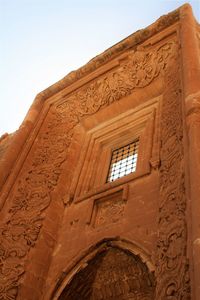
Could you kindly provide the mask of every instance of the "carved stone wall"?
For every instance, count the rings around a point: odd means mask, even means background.
[[[115,102],[131,94],[136,89],[141,89],[149,85],[158,77],[163,78],[165,87],[162,111],[161,137],[160,193],[157,254],[157,275],[156,300],[189,299],[190,291],[189,287],[188,264],[186,254],[186,243],[187,235],[185,215],[186,204],[184,180],[183,153],[183,140],[180,73],[177,56],[178,52],[176,40],[169,40],[150,49],[145,47],[138,50],[132,50],[128,53],[128,57],[120,62],[119,66],[85,85],[52,105],[26,160],[8,201],[10,204],[9,211],[1,225],[0,232],[0,300],[13,300],[17,298],[20,279],[24,273],[27,256],[31,248],[35,246],[45,217],[44,212],[49,206],[53,197],[53,193],[58,183],[63,166],[69,155],[68,150],[73,137],[74,129],[84,117],[94,114]],[[135,257],[130,257],[125,253],[115,249],[110,249],[99,257],[94,263],[95,267],[86,275],[90,283],[85,295],[78,298],[85,299],[90,292],[90,299],[153,299],[155,282],[152,274],[148,274],[147,268]],[[98,225],[104,223],[103,219],[112,217],[112,211],[117,209],[117,214],[123,215],[124,209],[124,201],[113,205],[106,202],[99,206]],[[69,289],[78,292],[76,284],[73,280]],[[91,288],[94,274],[96,279],[92,293]],[[110,287],[115,286],[119,281],[120,291]],[[114,272],[110,278],[108,265]],[[80,281],[80,273],[75,280]],[[65,204],[71,205],[70,201]],[[118,274],[116,278],[113,274]]]
[[[68,147],[72,137],[73,129],[83,116],[91,114],[131,93],[136,88],[141,88],[148,84],[156,77],[163,72],[170,59],[174,54],[176,47],[176,43],[172,42],[168,42],[152,51],[141,51],[131,52],[129,60],[125,62],[115,71],[91,83],[87,86],[76,92],[66,99],[63,103],[58,105],[55,110],[49,113],[47,121],[44,123],[36,142],[33,146],[30,158],[28,158],[15,189],[13,199],[10,199],[11,206],[5,222],[1,226],[1,238],[0,247],[1,261],[0,284],[0,294],[2,299],[15,299],[19,283],[19,279],[24,272],[24,262],[29,249],[34,246],[41,228],[43,216],[42,213],[49,205],[51,200],[51,193],[56,185],[60,174],[62,170],[62,164],[66,159]]]

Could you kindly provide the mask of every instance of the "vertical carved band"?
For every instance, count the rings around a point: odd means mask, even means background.
[[[181,86],[178,56],[176,60],[172,59],[166,68],[164,79],[165,89],[164,87],[162,114],[161,129],[161,156],[160,179],[160,192],[159,215],[159,222],[158,226],[159,234],[157,248],[157,261],[158,263],[156,276],[157,280],[156,299],[161,300],[190,299],[189,277],[188,270],[188,264],[186,256],[187,237],[186,218],[185,220],[186,201],[184,183],[184,169],[183,136],[182,113]]]

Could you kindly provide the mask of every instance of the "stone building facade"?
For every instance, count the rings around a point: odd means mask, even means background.
[[[20,128],[13,135],[3,135],[0,144],[0,195],[1,199],[0,254],[0,300],[7,300],[126,300],[151,300],[200,299],[200,137],[200,27],[193,17],[191,7],[187,4],[161,18],[145,29],[138,31],[93,59],[87,64],[39,94],[36,98]],[[125,169],[118,166],[125,162]]]

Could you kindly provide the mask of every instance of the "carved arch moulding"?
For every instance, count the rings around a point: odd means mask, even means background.
[[[132,93],[134,89],[140,89],[146,87],[159,76],[165,79],[169,87],[164,92],[162,131],[161,168],[160,167],[161,177],[159,220],[158,261],[156,274],[160,279],[157,289],[157,299],[172,299],[173,295],[178,300],[189,292],[189,280],[187,279],[186,238],[185,210],[186,202],[184,194],[184,174],[183,169],[181,176],[177,174],[174,165],[179,170],[182,166],[183,155],[181,105],[180,80],[178,62],[178,48],[176,40],[172,40],[150,49],[143,49],[130,52],[127,60],[121,62],[119,67],[95,80],[68,96],[58,104],[52,106],[43,124],[20,173],[20,177],[14,187],[9,200],[10,206],[8,215],[1,225],[0,258],[0,299],[4,300],[17,299],[18,289],[22,276],[25,271],[25,262],[30,249],[34,247],[41,229],[44,216],[43,212],[47,209],[51,201],[61,173],[63,164],[67,158],[69,146],[73,136],[73,129],[84,116],[93,114]],[[171,178],[175,178],[176,185],[171,185]],[[167,219],[169,215],[171,221],[169,227]]]
[[[120,238],[109,238],[101,241],[84,252],[82,256],[75,259],[71,266],[67,266],[61,275],[57,276],[59,280],[56,284],[51,296],[51,300],[70,299],[70,300],[78,298],[83,299],[107,299],[129,299],[128,296],[132,299],[143,299],[152,300],[155,292],[155,267],[151,260],[150,255],[144,250],[134,243]],[[78,284],[80,287],[80,276],[85,279],[83,283],[87,280],[85,274],[81,273],[87,273],[89,277],[92,276],[88,283],[88,296],[84,295],[85,288],[79,288],[80,293],[84,294],[74,295],[74,285]],[[121,287],[117,289],[113,289],[115,285],[119,286],[118,280],[122,281]],[[103,287],[106,283],[109,284],[111,280],[112,286],[108,291],[108,287]],[[96,282],[93,281],[94,276],[96,276]],[[101,293],[99,290],[105,290]],[[67,296],[68,292],[72,294]],[[126,270],[129,270],[126,275]]]

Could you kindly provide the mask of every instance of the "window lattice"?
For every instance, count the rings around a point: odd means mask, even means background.
[[[117,179],[136,171],[136,167],[138,154],[139,139],[138,139],[133,142],[129,144],[115,150],[112,153],[111,161],[108,175],[107,180],[107,182],[111,182],[116,180]]]

